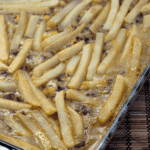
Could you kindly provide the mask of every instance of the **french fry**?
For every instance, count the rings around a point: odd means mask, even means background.
[[[102,125],[103,125],[114,115],[115,111],[122,99],[124,90],[125,88],[125,80],[123,76],[119,75],[117,75],[116,81],[114,86],[113,89],[113,90],[109,98],[106,102],[105,104],[100,111],[98,118],[99,123]]]
[[[36,26],[40,17],[37,15],[31,15],[29,19],[28,25],[27,26],[26,31],[24,36],[31,38],[32,38],[36,29]]]
[[[1,133],[0,134],[0,139],[6,142],[21,148],[25,150],[41,150],[39,148],[33,145],[19,139],[13,138],[5,134]]]
[[[123,61],[127,58],[132,49],[133,37],[135,35],[138,33],[138,29],[136,24],[134,24],[133,27],[132,31],[125,44],[122,55],[120,60]]]
[[[88,69],[86,77],[87,80],[92,80],[97,71],[97,68],[101,60],[102,51],[104,39],[104,34],[102,33],[98,33],[97,32],[96,37],[94,48],[94,51],[93,51],[90,63],[88,67]]]
[[[61,23],[60,25],[62,29],[64,29],[70,25],[71,25],[71,23],[75,21],[77,17],[81,12],[82,11],[93,1],[91,0],[85,0],[83,1],[74,7],[72,11],[71,9],[71,11],[64,19]]]
[[[3,71],[8,70],[8,66],[2,62],[0,60],[0,71],[2,71],[5,70]]]
[[[74,73],[78,65],[80,60],[80,56],[76,55],[77,56],[73,56],[69,62],[66,68],[66,74],[69,74],[67,75],[72,76]]]
[[[11,73],[13,73],[21,67],[24,63],[27,55],[31,49],[32,47],[33,39],[28,39],[26,40],[25,40],[23,45],[21,49],[18,54],[11,63],[9,67],[8,66],[8,71]]]
[[[107,82],[104,78],[104,80],[100,80],[90,81],[84,81],[81,86],[80,89],[83,90],[94,89],[102,87],[105,87]]]
[[[67,149],[63,143],[59,138],[51,126],[48,122],[43,116],[40,112],[41,111],[35,110],[31,112],[31,114],[35,119],[41,127],[46,133],[48,137],[52,143],[52,147],[56,149],[60,149],[67,150]]]
[[[41,44],[42,47],[46,47],[47,46],[53,42],[59,39],[63,36],[68,34],[74,30],[70,27],[67,28],[67,29],[62,32],[59,33],[55,35],[53,35],[43,40]]]
[[[10,100],[2,98],[0,98],[0,107],[7,109],[14,110],[15,111],[23,109],[30,109],[31,107],[31,105],[23,103]]]
[[[131,23],[133,22],[140,12],[139,13],[140,9],[150,0],[140,0],[135,6],[128,14],[125,18],[125,21],[130,24]]]
[[[19,14],[23,11],[26,11],[27,13],[42,14],[46,13],[50,10],[49,9],[48,7],[41,6],[37,6],[39,7],[26,7],[15,9],[17,8],[6,8],[2,9],[2,7],[0,10],[0,14],[11,14],[11,13],[15,14]]]
[[[41,22],[41,23],[37,29],[34,36],[33,46],[33,50],[36,51],[42,51],[42,47],[41,44],[42,40],[42,36],[46,29],[46,22],[45,21]]]
[[[92,0],[97,3],[100,3],[104,0]]]
[[[64,99],[65,91],[62,91],[58,93],[57,94],[55,98],[55,100],[58,116],[58,117],[60,124],[61,129],[61,133],[63,140],[64,143],[67,148],[70,148],[74,146],[75,144],[73,137],[71,128],[69,120],[67,111],[65,107],[66,107]]]
[[[139,38],[135,36],[133,38],[133,49],[131,63],[130,72],[132,76],[136,76],[137,70],[139,66],[140,62],[140,57],[142,53],[142,44]]]
[[[14,131],[18,133],[17,134],[24,136],[31,136],[31,132],[30,132],[24,127],[23,126],[21,123],[14,118],[8,115],[5,115],[4,118],[4,122],[14,130],[16,130]]]
[[[68,13],[80,2],[79,0],[75,0],[71,2],[60,11],[49,20],[47,24],[49,26],[47,27],[53,28],[54,27],[61,22]]]
[[[111,41],[111,40],[115,39],[121,27],[125,17],[129,9],[131,4],[132,4],[133,0],[128,0],[126,1],[127,0],[123,1],[123,2],[119,10],[113,23],[108,34],[107,35],[105,39],[105,42]]]
[[[43,63],[34,68],[33,73],[33,77],[38,77],[42,76],[44,72],[55,66],[59,64],[60,62],[56,54],[55,56],[51,58]]]
[[[42,2],[38,2],[34,3],[36,2],[30,3],[25,3],[11,4],[12,3],[8,4],[2,4],[1,3],[0,8],[4,9],[5,8],[9,8],[7,9],[12,8],[18,9],[22,8],[20,9],[25,8],[35,7],[39,7],[42,6],[40,7],[44,6],[45,8],[45,6],[51,8],[57,6],[59,4],[59,0],[51,0],[49,1]]]
[[[33,80],[34,85],[37,87],[39,87],[44,84],[50,80],[55,78],[65,71],[66,65],[65,63],[60,63],[58,66],[51,70],[47,72],[39,78],[33,78],[35,77],[32,78]]]
[[[5,0],[0,0],[0,4],[8,4],[21,3],[30,3],[33,2],[31,3],[36,2],[42,2],[44,0],[9,0],[3,1]]]
[[[70,89],[67,91],[67,93],[66,97],[71,100],[73,100],[83,103],[93,106],[95,106],[97,104],[97,100],[94,99],[94,98],[87,96],[84,94],[76,90]]]
[[[21,39],[22,38],[25,31],[27,25],[28,19],[27,13],[24,11],[22,11],[20,17],[19,23],[14,35],[10,45],[10,50],[12,51],[16,51],[18,49]]]
[[[41,106],[40,102],[36,99],[31,87],[27,79],[25,74],[20,70],[18,72],[18,87],[19,91],[26,102],[34,106]]]
[[[55,132],[58,136],[61,140],[61,135],[60,128],[54,120],[53,118],[45,114],[44,111],[40,110],[40,112],[45,118],[52,126]]]
[[[111,0],[111,8],[109,14],[105,23],[103,27],[103,29],[108,30],[110,30],[111,27],[115,18],[119,8],[119,0]]]
[[[126,40],[127,36],[127,30],[125,29],[121,29],[118,34],[115,42],[113,46],[109,52],[108,54],[103,60],[100,64],[97,70],[98,74],[102,74],[106,73],[107,69],[110,65],[116,56],[117,54],[123,46]]]
[[[150,3],[149,3],[145,5],[140,9],[140,12],[145,13],[150,11]]]
[[[150,28],[150,24],[149,19],[150,21],[150,15],[144,15],[143,22],[143,26],[145,30],[149,29]]]
[[[103,9],[95,20],[92,24],[90,28],[91,31],[95,34],[96,34],[96,32],[100,30],[101,27],[105,22],[109,13],[110,9],[110,2],[107,3],[107,4]]]
[[[9,92],[13,91],[12,92],[16,91],[17,87],[17,85],[13,82],[9,83],[11,82],[5,81],[0,81],[0,91]]]
[[[60,61],[65,61],[63,60],[69,59],[80,52],[82,49],[85,43],[84,40],[81,41],[75,44],[70,47],[63,50],[58,53],[57,52],[57,56]]]
[[[79,140],[80,138],[80,140],[83,139],[84,135],[84,129],[83,120],[81,116],[82,115],[79,115],[76,111],[71,108],[72,107],[67,106],[68,112],[70,116],[71,121],[73,125],[74,132],[75,136],[75,138]]]
[[[84,14],[79,23],[80,24],[85,23],[89,23],[99,12],[103,9],[102,5],[97,5],[93,6]]]
[[[52,145],[51,141],[49,139],[46,134],[47,133],[44,133],[40,127],[31,119],[26,116],[21,114],[21,113],[18,112],[16,115],[22,122],[32,133],[39,141],[43,147],[44,149],[49,150],[51,149]]]
[[[3,15],[0,15],[0,36],[1,34],[0,39],[0,60],[4,61],[8,60],[9,54],[8,52],[9,48],[8,40],[6,28],[5,19]]]
[[[65,35],[59,39],[51,43],[51,44],[44,48],[44,51],[49,51],[47,50],[54,51],[59,50],[61,48],[65,45],[70,42],[77,36],[78,36],[78,34],[84,30],[86,24],[85,23],[83,24],[77,28],[77,29],[66,35]]]
[[[87,70],[87,68],[90,62],[92,50],[92,46],[89,44],[88,44],[83,47],[83,51],[81,59],[78,67],[74,75],[68,85],[69,88],[74,89],[79,89],[79,88],[81,85],[86,76]]]
[[[54,106],[50,101],[47,97],[46,99],[46,97],[40,90],[35,87],[27,73],[24,72],[25,75],[27,80],[28,80],[29,83],[33,93],[38,101],[40,102],[42,110],[48,115],[51,115],[55,113],[56,112],[56,108]]]

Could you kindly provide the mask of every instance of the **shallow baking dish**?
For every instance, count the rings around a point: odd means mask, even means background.
[[[111,139],[116,130],[123,119],[123,118],[132,104],[136,97],[139,91],[142,87],[142,86],[149,75],[150,73],[150,63],[149,66],[145,69],[137,83],[134,87],[131,93],[121,109],[116,118],[109,129],[105,135],[103,139],[99,145],[97,149],[98,150],[104,150],[102,149],[106,148],[107,145]]]

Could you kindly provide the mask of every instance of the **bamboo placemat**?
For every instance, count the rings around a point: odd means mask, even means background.
[[[150,150],[150,75],[142,87],[142,88],[138,94],[137,98],[134,101],[131,107],[125,116],[122,122],[109,143],[105,150]]]

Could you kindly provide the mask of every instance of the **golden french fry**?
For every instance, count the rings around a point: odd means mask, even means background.
[[[71,46],[70,47],[63,50],[58,53],[57,52],[57,56],[60,61],[65,61],[63,60],[69,59],[80,52],[82,49],[85,43],[84,40],[81,41]]]
[[[36,29],[36,26],[40,17],[37,15],[31,15],[29,19],[28,25],[27,26],[26,31],[24,36],[31,38],[32,38]]]
[[[42,2],[44,0],[9,0],[3,1],[5,0],[0,0],[0,4],[8,4],[21,3],[30,3],[33,2],[31,3],[36,2]]]
[[[93,18],[103,9],[102,5],[97,5],[93,6],[84,14],[79,23],[79,24],[86,23],[90,23],[88,22],[92,21]]]
[[[63,143],[59,138],[51,126],[48,122],[40,112],[39,110],[35,110],[31,112],[31,114],[35,119],[41,127],[46,133],[48,137],[52,143],[52,147],[56,149],[60,149],[67,150],[67,149]]]
[[[63,140],[64,143],[67,148],[70,148],[74,146],[75,144],[73,137],[71,128],[69,120],[67,111],[65,107],[66,107],[64,99],[65,91],[62,91],[58,93],[57,94],[55,98],[55,101],[58,115],[59,123],[60,121],[61,132]]]
[[[132,57],[131,61],[130,72],[132,76],[136,76],[137,70],[140,64],[140,59],[142,52],[142,44],[139,38],[135,36],[133,38],[133,48]]]
[[[61,135],[60,128],[57,124],[52,117],[45,114],[44,111],[40,110],[40,112],[45,118],[52,126],[55,132],[58,136],[61,140]]]
[[[68,85],[69,88],[74,89],[79,89],[79,88],[81,85],[86,76],[87,68],[90,62],[92,50],[92,46],[89,44],[88,44],[83,47],[83,51],[81,59],[78,67],[74,75]]]
[[[119,8],[119,0],[111,0],[111,8],[109,14],[105,23],[103,27],[103,29],[108,30],[110,30],[111,27],[115,18]]]
[[[110,65],[116,56],[117,54],[123,46],[126,40],[127,36],[127,30],[125,29],[121,29],[118,34],[115,42],[113,46],[109,52],[108,54],[103,60],[100,64],[97,70],[97,71],[99,74],[103,74],[106,73],[107,69]]]
[[[42,131],[41,127],[37,125],[34,121],[26,116],[21,114],[21,113],[18,112],[16,115],[22,122],[32,133],[40,142],[44,149],[49,150],[51,149],[52,145],[51,141],[49,139],[46,134]]]
[[[71,108],[72,107],[67,106],[68,112],[70,116],[71,122],[72,122],[75,136],[75,138],[77,138],[78,140],[81,139],[79,140],[83,139],[84,135],[84,129],[83,120],[81,116],[82,115],[79,115],[76,111]]]
[[[90,28],[91,31],[95,34],[96,34],[96,32],[100,30],[101,27],[105,22],[109,13],[110,9],[110,2],[107,3],[107,4],[103,9],[95,20],[92,24]]]
[[[11,63],[9,67],[8,66],[8,71],[11,73],[13,73],[21,67],[24,63],[27,55],[31,49],[32,47],[33,39],[28,39],[26,40],[25,40],[23,45],[21,49],[18,54]]]
[[[80,2],[79,0],[75,0],[71,2],[60,11],[49,20],[47,24],[49,26],[47,27],[53,28],[54,27],[62,21],[62,18],[63,20],[65,16]]]
[[[9,55],[8,51],[9,49],[8,38],[7,34],[6,29],[5,19],[3,15],[0,15],[0,60],[4,61],[8,60]]]
[[[5,70],[3,71],[8,70],[8,66],[2,62],[0,60],[0,71],[2,71]]]
[[[77,36],[78,36],[79,33],[83,31],[81,30],[84,30],[86,24],[85,23],[83,24],[77,28],[77,29],[66,35],[65,35],[59,39],[51,43],[51,44],[44,48],[44,51],[49,51],[47,50],[54,51],[58,50],[71,41]]]
[[[16,51],[18,49],[21,39],[22,38],[25,31],[27,25],[28,19],[27,13],[24,11],[22,11],[20,17],[19,23],[14,35],[10,45],[10,50],[12,51]]]
[[[137,34],[138,31],[136,23],[135,25],[134,23],[132,31],[127,40],[124,47],[122,55],[120,60],[123,61],[127,58],[132,49],[132,44],[133,46],[132,42],[133,44],[133,36]]]
[[[53,42],[59,39],[63,36],[68,34],[73,31],[72,27],[68,27],[67,29],[62,32],[59,33],[51,36],[43,40],[41,44],[42,47],[46,47],[47,46]]]
[[[51,58],[43,63],[34,68],[33,73],[33,77],[38,77],[42,76],[45,71],[47,71],[53,67],[59,64],[60,62],[60,61],[57,56],[56,54],[55,56]]]
[[[34,3],[36,2],[28,3],[23,3],[13,4],[15,3],[11,4],[12,3],[8,4],[2,4],[1,3],[0,8],[4,9],[5,8],[11,8],[20,9],[21,7],[21,9],[25,8],[36,7],[34,8],[39,7],[40,7],[44,6],[45,8],[45,6],[51,8],[57,6],[59,4],[59,0],[49,0],[51,1],[38,2]]]
[[[2,98],[0,98],[0,107],[7,109],[14,110],[15,111],[23,109],[30,109],[31,107],[31,105],[23,103],[10,100]]]
[[[92,0],[97,3],[100,3],[104,0]]]
[[[94,48],[91,59],[90,64],[89,64],[87,73],[86,78],[88,80],[92,80],[97,71],[97,68],[101,60],[102,51],[104,39],[104,34],[102,33],[98,33],[97,32],[96,37]]]
[[[70,25],[71,25],[72,22],[74,22],[79,14],[93,1],[91,0],[85,0],[83,1],[74,7],[72,11],[71,9],[71,11],[64,19],[61,23],[61,25],[60,25],[62,29],[64,29]]]
[[[16,130],[14,131],[18,133],[17,134],[24,136],[31,136],[31,133],[18,121],[14,118],[8,115],[5,115],[4,120],[5,123],[13,129]]]
[[[66,97],[69,99],[81,102],[82,103],[83,103],[94,106],[97,104],[97,100],[94,99],[94,98],[87,96],[84,94],[76,90],[70,89],[67,91],[67,93]]]
[[[145,13],[150,11],[150,3],[147,4],[140,9],[140,12]]]
[[[56,108],[54,106],[50,101],[47,97],[46,99],[46,97],[40,90],[35,87],[27,73],[24,72],[27,79],[29,83],[33,93],[38,101],[40,102],[42,110],[48,115],[51,115],[55,113],[56,112]]]
[[[128,23],[132,23],[138,15],[140,12],[139,13],[140,9],[150,0],[140,0],[135,6],[128,14],[125,18],[125,21]]]
[[[113,89],[113,90],[109,98],[106,102],[104,106],[102,108],[99,114],[98,119],[99,123],[103,125],[113,116],[117,107],[121,101],[122,99],[125,87],[125,80],[123,76],[119,75],[117,75],[116,81],[114,86]]]
[[[95,89],[101,87],[105,87],[105,86],[107,82],[105,79],[104,80],[100,80],[90,81],[84,81],[81,86],[80,89],[82,90]]]
[[[49,8],[47,7],[41,6],[37,6],[39,7],[30,7],[16,8],[18,9],[14,8],[3,8],[5,9],[1,8],[0,10],[0,14],[11,14],[11,13],[15,14],[19,14],[23,11],[26,11],[28,13],[39,14],[43,14],[48,12],[49,10]]]
[[[47,72],[39,78],[35,78],[33,77],[32,79],[35,86],[38,87],[44,84],[50,80],[55,78],[61,74],[65,71],[66,65],[65,63],[60,63],[58,66],[51,70]]]
[[[78,65],[80,60],[80,56],[76,55],[77,56],[73,56],[69,62],[66,68],[66,74],[69,74],[67,75],[72,76],[74,73]]]
[[[21,148],[25,150],[39,150],[41,149],[37,147],[24,141],[23,141],[20,139],[13,138],[5,134],[1,133],[0,134],[0,139],[6,142]]]
[[[143,22],[143,26],[145,30],[146,28],[146,30],[150,28],[150,15],[144,15]]]
[[[133,0],[128,0],[126,1],[127,0],[123,1],[123,2],[117,14],[113,24],[112,23],[112,28],[111,26],[110,30],[105,39],[105,42],[107,42],[111,40],[115,39],[121,27],[125,17],[129,9],[131,4],[132,4]]]
[[[0,91],[9,92],[13,91],[13,92],[17,89],[17,85],[13,82],[9,83],[11,82],[5,81],[0,81]]]
[[[34,94],[29,83],[27,78],[23,71],[19,70],[18,73],[18,87],[19,91],[26,102],[34,106],[41,106],[40,102],[36,99]]]
[[[33,50],[36,51],[42,51],[42,47],[41,44],[42,40],[42,36],[46,29],[46,22],[45,21],[41,22],[41,23],[37,29],[34,36],[33,46]]]

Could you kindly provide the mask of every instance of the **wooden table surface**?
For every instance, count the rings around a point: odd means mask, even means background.
[[[150,150],[150,75],[139,92],[137,97],[134,101],[131,107],[127,113],[119,127],[115,133],[113,137],[109,143],[105,150]]]

